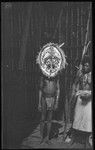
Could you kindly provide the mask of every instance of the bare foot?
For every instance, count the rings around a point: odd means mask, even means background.
[[[89,139],[89,143],[92,148],[92,136],[90,136]]]
[[[40,142],[40,144],[43,144],[44,143],[44,139],[42,138]]]
[[[67,138],[65,140],[66,143],[70,143],[71,141],[71,139],[68,135]]]
[[[46,144],[51,145],[52,144],[50,140],[48,140],[44,143],[48,143]]]
[[[52,144],[48,137],[47,136],[44,140],[44,142],[50,145],[51,144]]]

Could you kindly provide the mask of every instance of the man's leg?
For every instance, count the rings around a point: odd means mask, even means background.
[[[44,131],[45,121],[46,113],[46,109],[45,102],[43,102],[42,109],[42,113],[40,125],[40,129],[41,139],[41,144],[43,142],[44,136]]]
[[[43,113],[42,112],[42,117],[40,125],[40,131],[41,139],[41,143],[43,141],[44,131],[45,120],[44,122],[45,117]]]
[[[52,123],[52,117],[53,111],[51,110],[50,109],[48,113],[47,124],[47,133],[46,140],[49,141],[50,132]]]

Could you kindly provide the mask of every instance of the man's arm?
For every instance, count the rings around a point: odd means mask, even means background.
[[[39,92],[39,107],[41,107],[41,103],[42,93],[42,89],[43,81],[41,77],[40,87]]]
[[[41,102],[42,92],[43,91],[39,90],[39,106],[41,106]]]
[[[58,78],[57,84],[57,88],[56,101],[56,106],[58,106],[59,97],[60,93],[60,89],[59,80]]]

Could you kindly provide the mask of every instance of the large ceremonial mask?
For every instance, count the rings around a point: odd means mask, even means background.
[[[58,72],[64,68],[65,68],[66,63],[67,64],[66,60],[65,56],[66,57],[62,49],[57,44],[51,43],[49,43],[44,46],[43,47],[39,53],[37,57],[36,61],[39,65],[41,70],[42,70],[42,73],[46,76],[50,78],[51,77],[52,77],[56,76]]]

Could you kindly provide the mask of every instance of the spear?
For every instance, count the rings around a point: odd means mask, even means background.
[[[61,47],[66,43],[63,43],[58,46]]]
[[[87,51],[88,47],[91,42],[92,41],[88,41],[89,31],[90,18],[91,14],[91,3],[90,5],[89,14],[87,24],[86,33],[85,40],[84,47],[81,59],[79,67],[76,66],[77,70],[78,69],[76,77],[74,82],[72,86],[72,89],[70,102],[70,104],[73,98],[73,102],[74,101],[73,97],[74,98],[73,96],[75,95],[75,90],[77,87],[76,86],[79,79],[79,74],[82,69],[82,61]]]
[[[85,39],[84,46],[81,59],[79,67],[77,67],[78,69],[77,75],[78,77],[79,73],[82,69],[82,61],[86,53],[87,53],[88,47],[91,42],[92,41],[88,41],[89,31],[90,22],[91,12],[91,4],[90,2],[89,14],[87,23],[86,34]],[[75,82],[76,84],[77,82],[77,76]]]
[[[79,67],[79,69],[82,69],[82,64],[81,66],[82,62],[82,61],[86,53],[87,53],[88,47],[91,42],[92,41],[88,41],[89,31],[90,22],[91,12],[91,4],[90,2],[89,14],[87,23],[86,34],[85,40],[84,47],[81,60]]]

